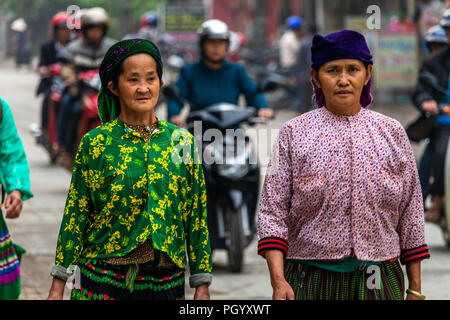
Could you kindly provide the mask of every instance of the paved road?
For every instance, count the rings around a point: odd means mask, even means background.
[[[4,97],[10,104],[27,153],[31,171],[31,184],[35,197],[25,203],[21,219],[8,222],[14,241],[24,246],[27,250],[22,266],[23,278],[23,292],[20,299],[46,299],[51,281],[49,272],[53,263],[56,241],[66,196],[70,181],[70,174],[60,167],[50,165],[47,154],[35,143],[28,131],[30,123],[38,123],[40,100],[35,97],[34,93],[38,79],[36,75],[28,71],[16,71],[6,64],[0,66],[0,96]],[[264,260],[256,255],[256,245],[254,241],[246,250],[244,271],[239,274],[230,274],[226,268],[226,253],[218,251],[214,255],[214,281],[211,287],[212,299],[271,299],[271,290],[267,268]],[[427,242],[431,248],[432,259],[422,264],[423,276],[423,291],[430,299],[450,299],[450,250],[445,248],[440,230],[436,226],[427,224],[426,229]],[[397,119],[404,124],[417,115],[411,106],[374,107],[376,111],[384,113]],[[264,128],[276,131],[286,121],[294,116],[294,112],[282,111],[277,114],[277,119]],[[261,162],[266,163],[270,150],[271,141],[260,134],[256,141],[260,143],[259,149]],[[420,154],[422,146],[414,146],[416,155]],[[187,288],[187,298],[192,299],[192,290]],[[160,116],[164,118],[164,112],[158,110]],[[270,131],[266,137],[271,137]],[[66,299],[69,294],[66,289]]]

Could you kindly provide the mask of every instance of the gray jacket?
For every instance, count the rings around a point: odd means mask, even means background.
[[[70,43],[66,48],[66,53],[65,53],[70,60],[74,64],[76,72],[80,72],[87,71],[99,68],[102,61],[107,51],[116,41],[112,39],[105,37],[101,42],[99,46],[95,47],[87,43],[87,42],[84,38],[80,38]]]

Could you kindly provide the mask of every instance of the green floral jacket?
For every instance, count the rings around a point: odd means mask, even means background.
[[[206,186],[194,137],[187,131],[164,121],[160,121],[148,145],[139,133],[129,128],[118,118],[87,133],[81,141],[76,158],[71,182],[57,244],[55,264],[65,268],[75,265],[79,258],[106,258],[124,256],[151,236],[154,248],[166,252],[176,265],[183,269],[186,269],[186,251],[189,258],[190,274],[210,274],[212,269],[209,235],[206,220]]]

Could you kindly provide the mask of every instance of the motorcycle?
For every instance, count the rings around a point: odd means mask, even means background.
[[[82,104],[82,113],[81,118],[78,125],[77,132],[77,141],[76,145],[78,145],[84,135],[84,134],[102,124],[98,113],[98,94],[101,88],[101,80],[99,74],[99,69],[80,73],[78,76],[78,78],[84,88],[83,93],[81,98]]]
[[[260,184],[260,168],[253,142],[243,130],[234,130],[243,125],[253,126],[259,123],[266,123],[267,119],[257,118],[257,109],[250,107],[244,109],[232,104],[219,103],[198,111],[191,112],[186,120],[187,128],[194,136],[202,153],[202,163],[207,187],[208,207],[208,224],[210,231],[212,249],[226,249],[228,254],[228,267],[231,272],[237,273],[242,270],[244,259],[244,250],[252,241],[256,233],[256,225],[255,216]],[[168,98],[183,101],[174,87],[167,86],[163,88],[163,92]],[[214,132],[214,142],[206,141],[206,137]],[[274,86],[270,83],[265,83],[265,90],[272,90]]]
[[[450,140],[449,143],[445,159],[444,172],[444,184],[445,188],[444,201],[439,222],[437,223],[441,229],[446,246],[450,248],[450,205],[445,205],[450,203]],[[423,153],[419,169],[419,173],[423,194],[424,204],[429,196],[429,183],[431,163],[431,148],[429,139],[426,139],[426,144],[424,154]],[[433,74],[424,71],[419,77],[425,83],[430,87],[443,94],[447,94],[447,90],[440,87],[437,80]],[[439,104],[438,107],[438,114],[443,114],[450,115],[450,107]],[[428,113],[426,116],[431,117]]]
[[[62,95],[66,87],[66,84],[60,75],[62,64],[59,63],[48,66],[48,73],[41,78],[50,83],[50,87],[49,92],[45,93],[47,96],[44,101],[47,105],[47,127],[42,129],[35,123],[31,124],[29,130],[36,139],[36,143],[42,145],[49,155],[52,164],[56,163],[59,154],[56,147],[57,139],[57,118],[58,112],[62,98]]]
[[[101,88],[101,80],[99,74],[99,69],[87,71],[78,73],[77,78],[79,84],[71,89],[74,89],[73,96],[77,96],[81,97],[73,102],[72,115],[67,124],[67,131],[71,133],[70,137],[70,141],[66,147],[69,149],[64,151],[60,160],[60,164],[69,171],[72,171],[73,167],[73,162],[76,154],[76,150],[84,134],[102,124],[98,112],[98,94]]]

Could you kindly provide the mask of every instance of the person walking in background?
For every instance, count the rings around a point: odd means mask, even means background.
[[[287,29],[282,36],[279,41],[280,59],[280,63],[281,67],[285,69],[289,69],[294,66],[300,45],[300,40],[303,35],[303,28],[302,30],[303,23],[303,19],[297,16],[290,16],[286,21]]]
[[[309,26],[308,31],[303,37],[300,42],[299,48],[293,73],[296,78],[296,82],[299,93],[300,91],[297,108],[299,114],[302,114],[312,110],[313,106],[312,102],[313,98],[313,88],[310,75],[311,55],[311,50],[312,42],[313,38],[317,31],[316,26],[313,24]]]
[[[399,260],[405,264],[409,283],[406,298],[412,300],[425,298],[421,293],[421,261],[430,257],[425,241],[422,197],[415,159],[406,132],[398,121],[365,108],[373,101],[370,92],[373,67],[372,57],[364,37],[355,31],[344,30],[324,36],[316,35],[313,40],[311,73],[317,109],[290,120],[281,129],[273,150],[267,171],[259,206],[258,253],[267,259],[274,299],[330,299],[361,300],[404,299],[404,276]],[[378,270],[372,282],[373,270]]]
[[[12,22],[11,29],[16,32],[14,35],[12,51],[15,56],[16,70],[19,70],[22,65],[27,65],[31,70],[31,43],[30,34],[28,31],[28,25],[22,17]]]
[[[72,291],[71,299],[144,299],[167,300],[184,299],[184,273],[188,255],[190,270],[190,286],[196,289],[194,299],[209,299],[208,287],[212,279],[212,267],[208,228],[206,221],[206,189],[202,167],[193,136],[186,131],[156,118],[154,111],[162,84],[163,68],[160,51],[151,41],[140,39],[119,41],[109,49],[100,67],[102,86],[99,96],[99,114],[104,124],[87,133],[81,141],[75,161],[71,183],[57,244],[55,265],[52,269],[53,282],[48,299],[62,299],[66,281],[72,274],[73,268],[76,264],[80,271],[80,286]],[[176,147],[183,146],[183,159]]]
[[[279,44],[280,59],[281,73],[287,77],[290,85],[287,94],[290,98],[287,103],[289,107],[297,109],[301,103],[302,97],[302,90],[299,89],[298,74],[297,59],[301,43],[301,40],[304,34],[303,30],[304,26],[303,19],[297,16],[291,16],[286,21],[287,29],[280,39]]]
[[[23,202],[33,197],[30,186],[29,168],[22,142],[18,134],[10,108],[6,101],[0,98],[0,192],[0,233],[0,300],[15,300],[20,296],[21,288],[20,264],[21,256],[25,251],[23,248],[13,243],[4,218],[2,209],[6,208],[6,213],[5,217],[9,219],[16,219],[20,216],[23,206]],[[8,196],[4,199],[5,191]]]

